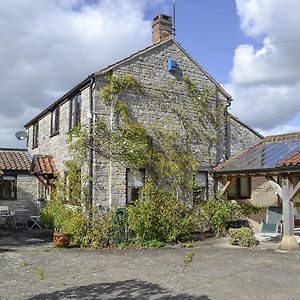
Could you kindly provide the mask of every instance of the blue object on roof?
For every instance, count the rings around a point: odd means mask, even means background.
[[[175,60],[170,58],[168,60],[168,72],[171,73],[175,73],[177,68],[177,64]]]

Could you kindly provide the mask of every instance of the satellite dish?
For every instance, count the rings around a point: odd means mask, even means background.
[[[25,139],[26,137],[27,139],[27,133],[24,131],[18,131],[17,133],[16,131],[15,137],[19,140],[21,141]]]

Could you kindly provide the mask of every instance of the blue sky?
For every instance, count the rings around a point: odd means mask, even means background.
[[[173,0],[50,0],[44,1],[20,0],[1,0],[0,21],[0,63],[1,67],[0,94],[0,147],[19,147],[23,146],[15,140],[14,133],[22,129],[24,124],[57,99],[88,75],[151,44],[151,20],[158,13],[173,14]],[[299,0],[176,0],[176,39],[199,63],[212,76],[233,96],[231,112],[245,122],[264,134],[273,134],[300,131],[300,55],[300,9]],[[297,41],[281,44],[276,43],[289,40]],[[214,51],[228,48],[232,50]]]

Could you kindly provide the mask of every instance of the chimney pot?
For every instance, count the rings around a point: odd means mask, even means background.
[[[152,42],[153,44],[157,44],[162,42],[168,39],[172,36],[172,17],[162,14],[158,14],[160,15],[155,16],[152,22]]]

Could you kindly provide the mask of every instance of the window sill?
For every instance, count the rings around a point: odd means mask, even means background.
[[[50,134],[50,138],[55,137],[53,136],[59,135],[59,131],[55,132],[54,132]]]

